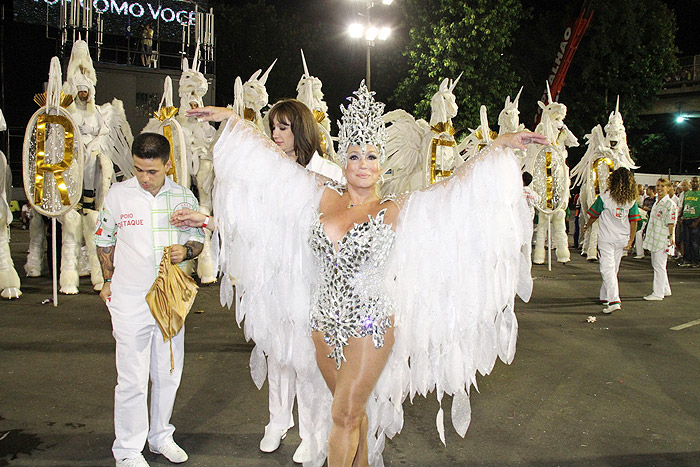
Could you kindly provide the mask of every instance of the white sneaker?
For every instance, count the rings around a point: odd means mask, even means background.
[[[293,461],[298,464],[302,464],[306,462],[312,462],[312,455],[310,445],[310,441],[302,439],[293,456]]]
[[[116,461],[116,467],[149,467],[149,465],[143,456],[143,455],[139,454],[138,457],[132,458],[127,458]]]
[[[645,258],[645,255],[638,255],[634,256],[634,259],[641,259]]]
[[[651,301],[659,301],[663,300],[663,297],[659,297],[655,295],[651,294],[650,295],[644,296],[644,300]]]
[[[602,312],[605,314],[609,314],[613,312],[614,311],[619,310],[621,309],[621,305],[620,303],[616,303],[614,304],[610,304],[606,307],[604,308]]]
[[[171,441],[157,448],[149,445],[149,450],[153,453],[157,454],[161,454],[172,463],[182,463],[188,460],[188,455],[173,439]]]
[[[282,430],[266,426],[265,430],[265,434],[260,442],[259,449],[263,452],[269,453],[274,451],[278,449],[280,445],[282,439],[286,438],[287,430]]]

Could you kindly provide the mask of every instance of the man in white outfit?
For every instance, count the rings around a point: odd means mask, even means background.
[[[115,439],[112,450],[118,467],[143,467],[148,465],[141,453],[147,440],[152,452],[162,454],[173,463],[185,462],[189,457],[173,440],[174,426],[169,423],[184,364],[184,328],[171,340],[174,368],[171,372],[171,343],[165,342],[145,299],[146,295],[156,278],[164,248],[170,248],[171,262],[175,264],[196,257],[202,250],[204,238],[202,229],[172,226],[169,221],[173,212],[182,208],[198,209],[198,203],[192,192],[166,177],[171,164],[169,158],[170,148],[166,137],[153,133],[143,133],[135,138],[132,151],[136,176],[111,187],[105,198],[96,227],[95,240],[105,282],[100,294],[109,309],[116,346],[117,385],[115,389]],[[150,424],[147,404],[149,376],[151,383]]]

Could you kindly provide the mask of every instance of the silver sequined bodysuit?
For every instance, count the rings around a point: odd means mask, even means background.
[[[383,209],[374,217],[370,216],[367,222],[355,225],[341,240],[336,251],[318,216],[312,225],[309,242],[318,266],[318,275],[311,303],[310,325],[313,330],[324,332],[324,341],[335,349],[327,356],[335,359],[338,370],[345,358],[343,349],[350,337],[361,337],[372,335],[375,348],[384,346],[384,335],[387,329],[392,326],[390,317],[394,314],[394,302],[388,295],[385,285],[385,266],[394,241],[395,234],[390,225],[382,223],[387,209]]]

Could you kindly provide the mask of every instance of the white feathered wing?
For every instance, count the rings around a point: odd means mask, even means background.
[[[426,159],[432,134],[429,124],[423,119],[416,120],[413,116],[404,110],[399,109],[387,113],[382,117],[387,126],[387,141],[386,145],[387,163],[382,167],[384,180],[381,190],[382,196],[408,192],[421,189],[427,186],[425,173]]]
[[[531,236],[529,212],[522,195],[519,163],[511,151],[485,150],[457,169],[456,175],[425,190],[409,194],[398,200],[401,211],[387,281],[397,306],[394,350],[367,406],[370,422],[368,437],[371,466],[381,466],[385,439],[399,432],[403,424],[402,403],[406,397],[437,390],[438,400],[445,394],[453,394],[452,419],[457,432],[463,436],[470,422],[469,389],[476,381],[476,373],[489,374],[498,356],[508,364],[513,360],[517,330],[514,306],[516,292],[527,301],[532,287],[527,257],[520,251]],[[236,120],[229,124],[214,148],[215,171],[214,206],[217,216],[218,256],[222,273],[221,300],[230,306],[234,299],[229,275],[236,279],[237,320],[244,323],[245,335],[257,343],[251,359],[251,371],[257,385],[261,385],[266,373],[263,353],[273,353],[281,363],[294,365],[304,389],[314,395],[311,418],[317,431],[313,452],[317,453],[312,465],[322,465],[330,421],[330,394],[318,371],[309,332],[310,285],[315,274],[307,233],[318,208],[322,188],[314,176],[291,161],[282,158],[277,147],[249,125]],[[443,440],[442,408],[438,415],[438,429]],[[499,180],[499,191],[490,190],[494,180]]]
[[[102,104],[99,109],[109,130],[108,134],[100,138],[100,152],[109,156],[113,163],[119,168],[124,179],[130,178],[134,175],[133,160],[131,150],[131,146],[133,142],[133,135],[129,124],[126,117],[122,101],[116,98],[110,103]]]

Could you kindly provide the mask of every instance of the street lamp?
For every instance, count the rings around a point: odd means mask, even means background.
[[[364,15],[360,14],[360,16],[364,16],[364,24],[360,23],[353,23],[348,26],[348,33],[351,38],[358,39],[364,38],[366,50],[366,76],[365,80],[367,88],[371,90],[371,47],[373,47],[376,40],[384,41],[387,40],[391,33],[391,28],[387,26],[378,26],[373,24],[371,20],[370,10],[376,3],[372,0],[362,0],[365,4],[365,11]],[[382,0],[382,5],[390,5],[393,0]]]
[[[679,173],[683,173],[684,142],[685,136],[689,133],[690,129],[688,126],[690,117],[691,119],[695,115],[686,113],[681,113],[679,108],[679,113],[675,119],[678,131],[681,137],[679,165]]]

